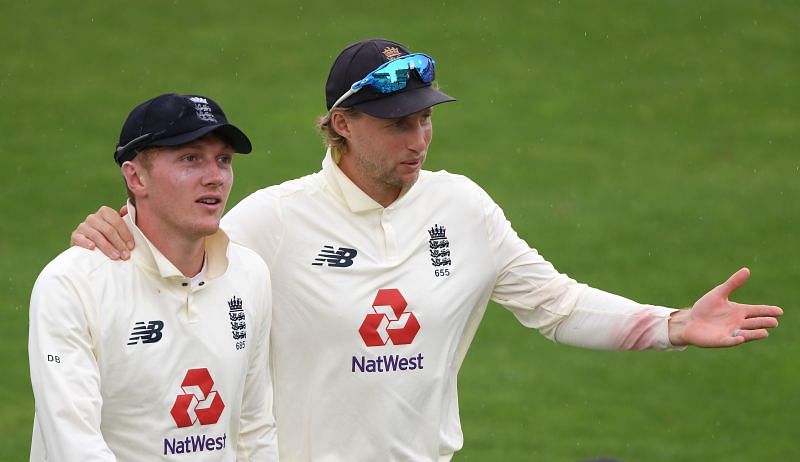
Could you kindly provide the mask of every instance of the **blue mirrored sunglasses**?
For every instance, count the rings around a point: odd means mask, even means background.
[[[415,53],[403,56],[383,64],[352,85],[331,107],[330,112],[345,100],[366,86],[369,86],[381,93],[391,93],[405,88],[409,79],[412,70],[416,71],[419,76],[426,85],[432,83],[435,77],[435,61],[425,53]]]

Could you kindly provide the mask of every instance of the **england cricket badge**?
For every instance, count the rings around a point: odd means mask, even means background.
[[[228,301],[229,311],[229,317],[232,337],[235,343],[236,350],[243,350],[246,346],[246,315],[243,306],[243,302],[241,298],[234,296]]]
[[[434,270],[434,277],[448,277],[450,274],[450,268],[452,264],[450,249],[450,245],[446,235],[446,228],[437,224],[433,224],[435,225],[427,231],[430,237],[429,242],[429,248],[430,260]]]

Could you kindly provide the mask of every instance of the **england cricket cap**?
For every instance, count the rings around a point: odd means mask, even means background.
[[[167,146],[176,146],[191,142],[211,132],[215,133],[230,145],[237,153],[251,153],[252,147],[250,140],[240,129],[229,123],[220,106],[207,96],[173,94],[160,95],[137,106],[130,113],[122,128],[114,156],[115,161],[121,166],[125,161],[131,160],[143,149],[150,147]]]
[[[332,66],[326,84],[326,97],[327,109],[330,110],[334,103],[349,90],[352,85],[383,64],[399,57],[410,54],[409,49],[398,43],[383,39],[368,39],[348,46],[338,56]],[[425,84],[419,76],[413,73],[405,88],[391,93],[380,93],[367,85],[343,101],[341,107],[352,107],[375,117],[384,118],[403,117],[441,103],[455,101],[455,99],[433,87],[430,83]]]

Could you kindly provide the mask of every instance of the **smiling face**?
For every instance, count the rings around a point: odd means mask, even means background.
[[[197,241],[216,232],[232,186],[233,174],[232,165],[233,149],[216,135],[210,134],[184,145],[173,147],[164,147],[122,165],[129,188],[136,197],[137,224],[150,240],[175,239],[181,241]]]
[[[340,112],[333,113],[332,125],[337,132],[346,139],[346,145],[339,166],[344,173],[360,188],[377,202],[386,207],[398,197],[403,188],[410,186],[416,181],[427,154],[428,147],[432,138],[432,109],[428,108],[402,118],[388,119],[377,118],[364,113],[351,114]]]

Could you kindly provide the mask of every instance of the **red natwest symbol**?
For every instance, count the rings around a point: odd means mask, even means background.
[[[225,406],[217,391],[212,391],[214,383],[208,369],[204,368],[189,369],[181,385],[184,394],[178,395],[170,412],[178,427],[185,427],[192,426],[197,420],[202,425],[214,424],[218,421]]]
[[[367,314],[358,331],[367,346],[385,346],[390,338],[394,345],[411,344],[420,329],[420,325],[413,313],[404,311],[408,304],[398,289],[380,289],[377,294],[372,306],[375,313]]]

